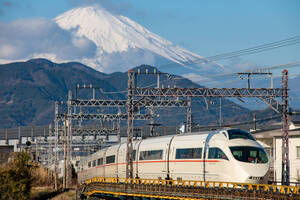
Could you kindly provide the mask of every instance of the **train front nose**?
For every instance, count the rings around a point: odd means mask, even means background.
[[[243,171],[243,178],[242,182],[259,184],[262,183],[267,183],[269,174],[269,163],[261,164],[243,163],[240,169]]]
[[[248,146],[233,146],[229,147],[234,158],[235,165],[240,171],[239,175],[234,175],[239,178],[241,182],[254,183],[267,183],[270,165],[270,162],[268,157],[265,151],[262,147]]]

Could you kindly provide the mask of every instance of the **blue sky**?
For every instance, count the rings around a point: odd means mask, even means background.
[[[242,49],[262,44],[280,40],[294,36],[300,35],[300,1],[298,0],[231,0],[206,0],[208,1],[197,0],[100,0],[0,0],[0,22],[8,22],[21,19],[43,18],[50,19],[72,8],[84,5],[95,4],[99,4],[103,7],[112,12],[124,15],[139,23],[147,28],[151,31],[173,42],[178,45],[198,54],[205,57]],[[290,46],[239,58],[245,62],[253,63],[257,65],[268,66],[286,63],[298,60],[300,60],[300,44]]]

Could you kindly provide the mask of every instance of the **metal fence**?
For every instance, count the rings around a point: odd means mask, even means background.
[[[16,128],[12,128],[0,129],[0,140],[15,140],[20,139],[23,137],[27,138],[44,137],[48,137],[49,135],[49,126],[29,126],[25,127],[21,126]],[[159,127],[155,127],[154,136],[170,135],[173,134],[179,133],[179,127],[172,126],[172,127],[161,126]],[[134,137],[146,137],[150,136],[150,128],[147,126],[138,126],[133,129],[134,135]],[[121,137],[126,137],[126,132],[127,128],[125,127],[121,127],[120,134]],[[87,133],[82,132],[85,136]]]

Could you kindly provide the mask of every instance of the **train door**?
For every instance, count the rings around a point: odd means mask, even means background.
[[[173,138],[170,149],[169,164],[170,178],[174,180],[202,180],[203,174],[202,165],[203,167],[203,143],[202,136],[188,135],[182,136],[177,136]]]
[[[121,142],[118,146],[118,148],[116,154],[116,165],[115,170],[116,168],[116,173],[115,177],[119,177],[119,167],[118,167],[120,163],[119,160],[119,152],[122,145]]]
[[[118,152],[118,158],[117,162],[118,162],[117,168],[118,173],[118,177],[122,178],[126,178],[126,156],[127,148],[126,143],[125,143],[121,145]]]
[[[227,174],[227,172],[229,165],[229,160],[228,158],[221,148],[217,147],[210,147],[206,155],[206,158],[203,164],[203,168],[205,173],[204,177],[205,179],[205,181],[224,181],[228,180],[229,177],[225,177],[225,174]]]
[[[165,179],[167,176],[167,156],[168,146],[170,138],[162,138],[158,139],[153,139],[145,140],[141,143],[138,154],[138,167],[139,177],[142,178],[152,178]]]
[[[104,170],[103,159],[104,161],[103,155],[104,155],[102,151],[97,158],[97,168],[96,166],[97,170],[97,176],[99,177],[103,177],[104,175]]]
[[[193,180],[201,180],[202,176],[202,148],[198,145],[199,146],[193,145],[186,146],[180,145],[175,145],[172,149],[172,159],[170,159],[170,169],[171,177],[172,179]]]
[[[170,151],[169,153],[170,149],[169,147],[171,144],[170,139],[168,139],[164,146],[163,154],[163,158],[164,162],[161,164],[163,164],[162,167],[162,179],[168,179],[170,178],[169,175],[168,169],[169,165],[168,167],[169,161],[169,155]]]
[[[142,142],[142,140],[138,141],[137,141],[134,146],[133,154],[134,160],[134,170],[135,178],[139,178],[139,170],[138,166],[139,168],[138,162],[139,152],[140,146]]]
[[[106,167],[105,163],[106,165],[106,153],[108,149],[107,147],[103,152],[103,165],[102,169],[103,177],[108,177],[107,174],[107,172],[105,171],[107,171]]]

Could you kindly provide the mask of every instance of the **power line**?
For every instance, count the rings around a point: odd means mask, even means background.
[[[225,59],[227,59],[240,56],[248,55],[274,49],[293,45],[298,44],[300,43],[300,36],[295,36],[289,38],[269,43],[267,43],[249,48],[243,49],[241,50],[224,53],[213,56],[200,58],[201,59],[197,59],[190,61],[184,62],[179,64],[179,63],[176,64],[172,63],[160,66],[158,67],[161,68],[180,66],[185,67],[190,65],[203,64],[207,64],[207,63]],[[196,70],[193,68],[192,68],[192,69]]]
[[[290,68],[299,67],[300,65],[300,61],[298,61],[294,62],[285,64],[277,65],[269,67],[261,68],[255,68],[250,70],[246,70],[242,72],[257,72],[266,71],[283,68],[286,69]],[[202,76],[200,77],[204,79],[201,80],[201,83],[206,82],[217,82],[217,85],[215,86],[223,85],[224,83],[223,81],[221,85],[218,81],[219,80],[212,80],[208,78],[214,78],[228,76],[236,75],[238,73],[234,72],[235,73],[231,72],[233,73],[227,73],[212,75]],[[298,74],[289,74],[289,76],[299,76],[300,74],[300,73],[296,73]],[[227,83],[236,82],[240,80],[233,80],[231,81],[225,82]],[[282,76],[280,75],[276,76],[273,76],[273,78],[277,78]],[[255,79],[264,79],[261,77],[255,77]],[[186,78],[188,78],[187,76]],[[253,79],[252,77],[251,79]]]
[[[284,68],[286,69],[300,66],[300,61],[296,61],[294,62],[279,65],[271,66],[272,67],[257,68],[250,70],[246,70],[241,72],[250,72],[268,70]],[[205,79],[200,81],[202,82],[200,83],[207,82],[216,82],[215,80],[211,80],[207,78],[213,78],[225,76],[235,75],[238,73],[234,72],[231,72],[233,73],[225,73],[213,75],[210,75],[202,76],[200,77]],[[99,90],[104,94],[112,94],[123,93],[127,93],[127,90],[116,91],[110,92],[105,91],[102,89]],[[162,80],[159,82],[162,83],[172,80],[177,81],[175,80],[179,80],[188,79],[188,77],[178,77],[170,79]],[[149,87],[154,86],[157,84],[156,82],[145,86],[142,87]],[[240,81],[238,80],[234,80],[225,82],[226,83],[230,83]],[[300,75],[300,74],[289,74],[289,76],[296,76]],[[273,78],[282,77],[280,76],[273,76]],[[215,86],[221,86],[221,84],[219,83]],[[224,85],[224,82],[221,83]]]
[[[243,125],[252,124],[254,123],[253,119],[252,121],[248,121],[244,122],[234,123],[222,125],[222,127],[229,127]],[[277,116],[274,116],[270,117],[257,120],[255,120],[256,124],[258,122],[262,122],[272,120],[281,118],[281,115]],[[200,124],[196,125],[196,127],[203,128],[210,128],[221,127],[218,125],[202,126],[200,126],[198,125]]]
[[[264,44],[253,47],[240,50],[227,53],[220,54],[213,56],[208,57],[186,62],[180,64],[176,64],[172,63],[160,66],[157,68],[162,68],[170,66],[178,65],[183,67],[187,67],[188,65],[192,65],[211,62],[219,60],[231,58],[239,56],[252,54],[277,48],[288,46],[300,43],[300,36],[295,36],[286,39],[274,42]],[[300,62],[300,61],[296,61],[296,62],[280,65],[270,67],[253,69],[254,70],[248,70],[244,72],[246,72],[258,70],[265,70],[276,69],[284,67],[286,68],[299,66]],[[213,75],[207,76],[203,76],[200,78],[209,78],[227,76],[237,74],[235,73],[224,73],[222,74]],[[106,92],[102,90],[103,94],[108,94],[125,93],[128,92],[124,90],[122,91]],[[177,78],[172,80],[176,80],[187,79],[183,77],[181,78]],[[199,70],[191,67],[188,67],[190,70]],[[156,84],[157,83],[152,84],[144,87],[150,87]],[[211,82],[211,80],[208,80],[204,82]],[[203,59],[207,59],[204,62]],[[164,80],[166,81],[161,81],[164,82],[169,80]]]
[[[294,62],[293,62],[285,64],[277,65],[269,67],[261,68],[255,68],[251,70],[246,70],[241,72],[250,72],[261,71],[265,71],[275,69],[283,68],[287,69],[288,68],[299,67],[300,65],[300,61],[296,61]],[[237,73],[236,72],[232,72],[230,73],[224,73],[220,74],[210,75],[200,76],[205,80],[201,80],[201,83],[206,82],[217,82],[214,80],[208,79],[210,78],[225,77],[223,76],[237,75]],[[171,79],[173,80],[177,80],[188,79],[188,77],[180,77],[176,78]],[[288,76],[296,76],[300,75],[300,74],[291,74]],[[273,78],[281,77],[281,74],[279,77],[279,75],[277,76],[273,76]],[[234,82],[238,81],[239,80],[234,80],[227,83]],[[155,85],[156,83],[149,85],[149,87]],[[165,81],[160,81],[162,82],[169,81],[167,80],[163,80]]]
[[[264,51],[271,50],[277,48],[288,46],[300,43],[300,36],[296,36],[290,38],[274,42],[268,43],[262,45],[254,46],[256,47],[247,48],[242,50],[221,54],[215,56],[207,57],[207,59],[215,61],[217,60],[226,59],[242,55],[247,55]]]

